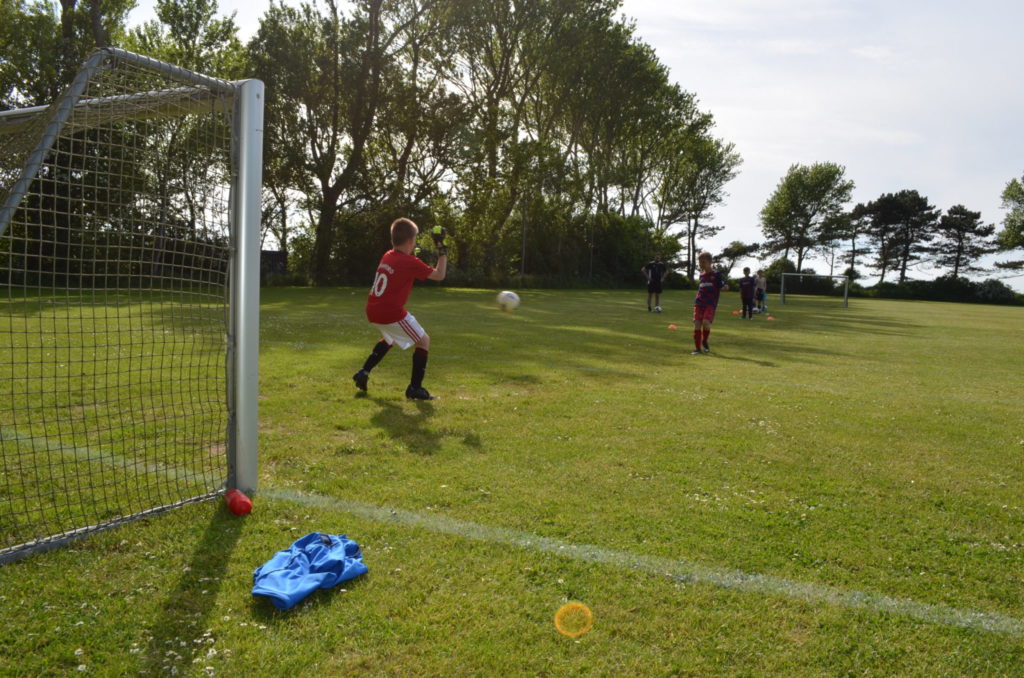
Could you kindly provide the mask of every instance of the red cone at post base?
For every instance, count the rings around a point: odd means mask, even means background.
[[[238,489],[233,489],[226,493],[225,498],[228,509],[235,515],[241,516],[251,513],[252,509],[252,500]]]

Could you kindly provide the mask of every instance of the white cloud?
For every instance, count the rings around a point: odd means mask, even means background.
[[[827,45],[821,43],[815,40],[807,39],[772,39],[761,43],[762,48],[767,52],[772,54],[802,56],[811,56],[825,53],[828,49]]]
[[[851,53],[856,56],[874,62],[885,64],[891,63],[894,59],[896,55],[893,49],[887,46],[879,45],[864,45],[851,49]]]

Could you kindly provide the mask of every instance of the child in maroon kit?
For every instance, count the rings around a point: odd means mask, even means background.
[[[703,353],[710,353],[708,339],[721,291],[728,289],[721,272],[712,268],[712,255],[708,252],[702,252],[698,257],[698,261],[701,271],[698,290],[695,302],[693,321],[694,321],[694,338],[695,350],[690,353],[696,355]]]
[[[743,310],[742,317],[746,319],[752,319],[755,298],[755,294],[757,282],[755,278],[751,276],[749,266],[743,269],[744,276],[739,281],[739,288]]]
[[[370,372],[396,343],[404,350],[412,346],[416,347],[413,356],[411,381],[406,390],[406,398],[431,401],[434,397],[422,385],[428,357],[430,338],[413,315],[404,309],[415,279],[443,280],[446,274],[447,260],[447,248],[444,244],[443,237],[435,236],[439,256],[436,268],[429,266],[413,254],[419,229],[411,219],[400,218],[391,223],[390,232],[393,249],[384,254],[379,264],[366,306],[367,319],[381,332],[382,338],[375,346],[361,369],[353,375],[355,386],[366,392]]]

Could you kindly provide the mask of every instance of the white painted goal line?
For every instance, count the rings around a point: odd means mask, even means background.
[[[423,514],[327,496],[309,494],[294,490],[273,488],[259,491],[261,497],[290,502],[305,506],[343,511],[371,521],[395,523],[489,543],[509,545],[527,550],[603,565],[626,566],[639,571],[680,581],[706,584],[726,589],[785,598],[806,603],[901,616],[932,624],[1003,634],[1024,635],[1024,620],[1003,614],[961,609],[888,596],[868,591],[847,590],[838,587],[731,569],[706,566],[691,561],[630,553],[587,544],[576,544],[505,528],[484,525],[435,514]]]

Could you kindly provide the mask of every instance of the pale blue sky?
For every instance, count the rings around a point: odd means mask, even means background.
[[[677,82],[698,95],[704,107],[716,116],[719,135],[735,143],[745,161],[739,176],[729,185],[730,199],[716,214],[726,229],[715,243],[761,240],[757,214],[791,164],[830,161],[845,165],[848,177],[856,182],[854,202],[866,202],[886,192],[915,188],[943,211],[958,203],[981,213],[986,222],[1002,224],[1001,193],[1008,180],[1024,175],[1024,139],[1021,122],[1024,109],[1024,63],[1021,45],[1024,3],[989,0],[966,2],[910,0],[691,0],[671,4],[655,0],[625,0],[625,13],[637,19],[638,34],[654,48]],[[924,265],[913,274],[923,279],[937,274]],[[1024,279],[1006,281],[1024,291]],[[812,262],[820,273],[824,263]]]
[[[744,159],[740,174],[728,187],[728,202],[716,211],[716,222],[727,228],[706,246],[716,250],[731,240],[760,241],[759,211],[791,164],[827,161],[843,164],[855,184],[854,202],[867,202],[886,192],[915,188],[943,211],[958,203],[982,213],[984,221],[1001,225],[1000,193],[1008,180],[1024,175],[1024,62],[1021,41],[1024,36],[1024,2],[1008,0],[934,0],[624,0],[623,13],[636,20],[638,36],[654,48],[676,82],[699,97],[702,108],[715,114],[718,135],[734,143]],[[221,13],[235,12],[243,39],[253,34],[269,0],[220,0]],[[141,0],[131,19],[137,23],[152,17],[153,0]],[[939,273],[921,265],[912,277],[929,278]],[[1024,292],[1024,277],[1006,281]],[[828,272],[823,261],[810,262],[820,272]]]

